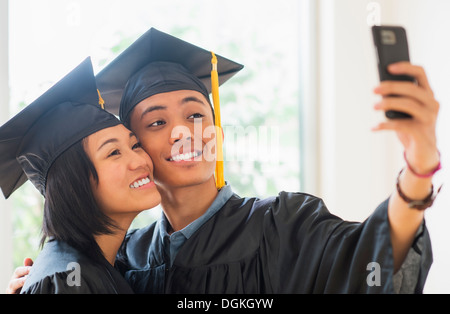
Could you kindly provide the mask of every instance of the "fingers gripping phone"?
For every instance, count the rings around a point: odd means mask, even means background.
[[[378,69],[380,81],[390,80],[397,81],[405,81],[416,82],[413,77],[405,75],[392,75],[387,70],[387,65],[401,61],[410,61],[406,32],[404,28],[399,26],[372,26],[372,33],[378,59]],[[395,111],[386,111],[385,116],[390,119],[402,119],[411,118],[411,115],[403,112]],[[397,95],[390,95],[391,97],[395,97]]]

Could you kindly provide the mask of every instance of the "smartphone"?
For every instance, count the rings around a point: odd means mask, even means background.
[[[378,69],[380,81],[390,80],[399,81],[405,81],[416,82],[413,77],[405,75],[392,75],[387,70],[387,65],[401,61],[410,61],[408,45],[406,32],[404,28],[400,26],[372,26],[372,33],[378,60]],[[403,112],[395,111],[386,111],[385,116],[390,119],[404,119],[411,118],[411,115]],[[394,97],[397,95],[388,95]]]

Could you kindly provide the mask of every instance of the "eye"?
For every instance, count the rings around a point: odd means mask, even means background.
[[[113,150],[108,156],[109,157],[111,157],[120,155],[120,151],[117,149]]]
[[[189,119],[202,118],[205,116],[203,114],[199,113],[195,113],[191,115],[187,118]]]
[[[156,121],[148,125],[148,127],[155,127],[160,126],[166,124],[166,122],[162,120],[157,120],[159,121]]]
[[[142,146],[140,142],[138,142],[132,146],[133,151],[135,149],[142,148]]]

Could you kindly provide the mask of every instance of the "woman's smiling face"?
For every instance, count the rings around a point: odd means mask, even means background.
[[[92,179],[92,187],[94,196],[99,207],[105,214],[114,219],[118,215],[131,213],[136,214],[144,210],[154,207],[159,204],[161,199],[153,180],[153,165],[149,156],[142,148],[135,135],[122,125],[112,127],[101,130],[89,136],[85,139],[84,146],[86,152],[93,164],[98,174],[98,183]]]

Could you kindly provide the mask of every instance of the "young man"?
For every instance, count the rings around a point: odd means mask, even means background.
[[[396,291],[421,292],[432,260],[429,238],[423,219],[423,209],[431,205],[434,195],[430,193],[432,174],[440,167],[439,154],[436,146],[435,127],[439,105],[434,98],[423,69],[406,63],[394,64],[389,70],[395,74],[407,74],[415,77],[418,83],[384,82],[374,92],[384,97],[375,110],[402,110],[412,114],[413,120],[382,122],[375,130],[395,130],[403,145],[408,165],[399,177],[396,191],[364,223],[350,223],[330,214],[321,200],[306,194],[281,192],[278,196],[263,200],[252,198],[241,198],[232,192],[229,184],[217,189],[214,176],[214,163],[204,155],[210,151],[211,138],[205,136],[205,130],[214,124],[214,115],[209,102],[209,91],[199,78],[207,77],[211,53],[151,28],[97,76],[100,87],[106,98],[109,91],[116,90],[121,97],[120,118],[136,133],[155,165],[155,177],[162,196],[163,218],[155,224],[130,234],[124,247],[122,258],[130,267],[123,272],[137,293],[217,293],[378,292],[392,292]],[[242,66],[221,58],[219,62],[219,74],[236,73]],[[380,266],[381,280],[377,283],[367,281],[371,264]],[[396,278],[403,276],[403,284],[394,284],[394,275],[407,258],[408,269],[416,269],[411,273],[403,269]],[[174,130],[181,127],[190,131],[185,134]],[[401,97],[387,97],[394,93]],[[111,99],[110,104],[119,103]]]
[[[163,218],[156,223],[128,234],[118,258],[128,266],[122,272],[136,293],[368,293],[421,292],[432,261],[430,241],[424,222],[423,209],[431,205],[434,195],[430,193],[432,175],[440,166],[435,135],[435,126],[439,105],[434,98],[422,68],[405,63],[397,64],[389,69],[392,73],[413,75],[419,83],[384,82],[374,91],[384,99],[374,108],[378,110],[402,110],[411,114],[414,119],[407,121],[389,121],[378,125],[377,130],[390,129],[396,132],[403,144],[408,165],[399,176],[397,188],[388,200],[384,201],[367,220],[361,223],[347,222],[331,214],[320,199],[307,194],[282,192],[277,196],[266,199],[242,198],[233,193],[229,184],[217,186],[214,174],[215,162],[209,158],[209,152],[215,153],[213,132],[207,132],[214,123],[214,115],[209,102],[209,77],[211,53],[156,30],[151,29],[120,55],[97,76],[99,87],[108,105],[118,106],[120,98],[120,117],[135,133],[153,160],[155,168],[155,180],[162,196]],[[218,72],[228,78],[243,67],[218,56]],[[389,94],[397,94],[401,97],[391,98]]]

